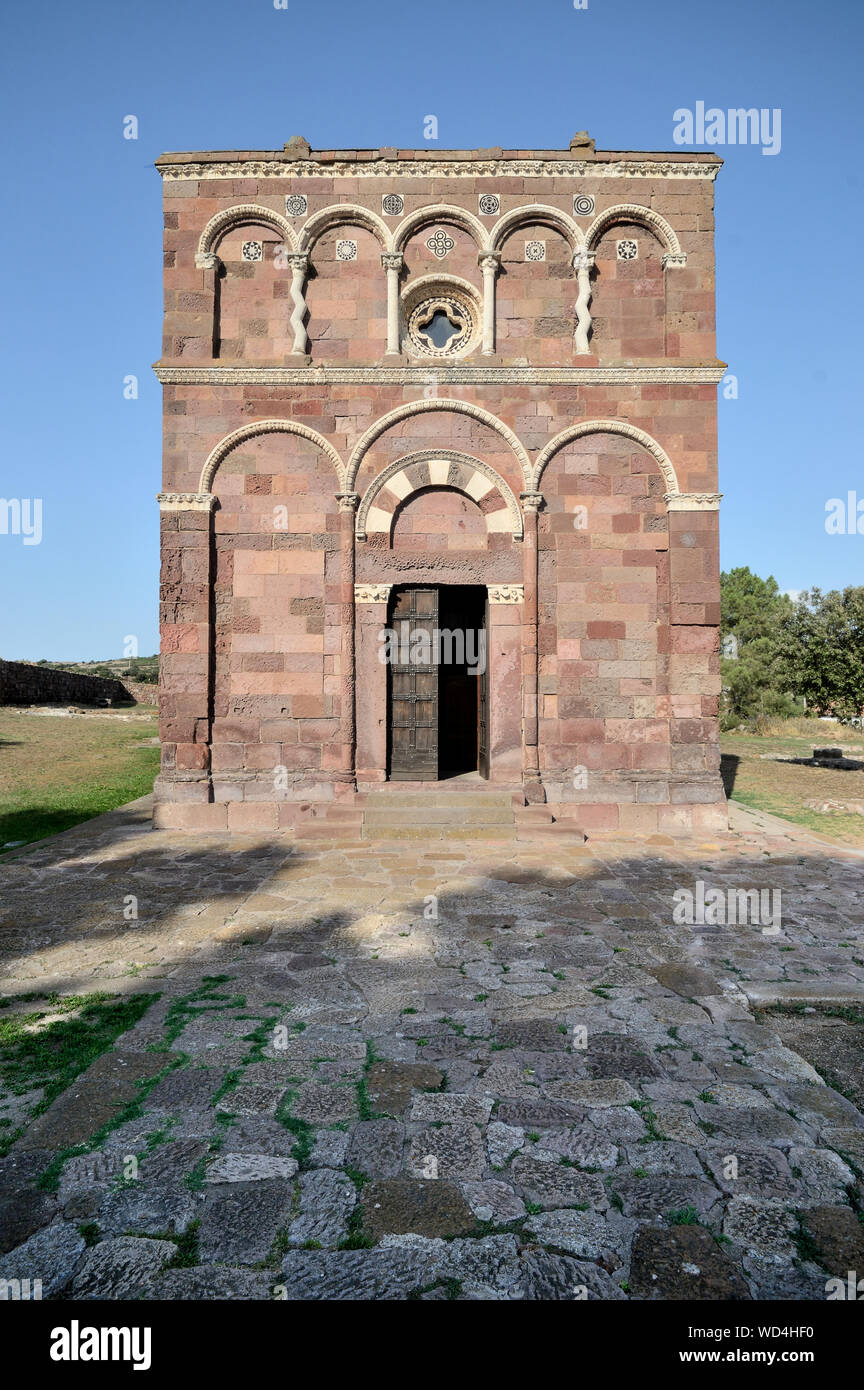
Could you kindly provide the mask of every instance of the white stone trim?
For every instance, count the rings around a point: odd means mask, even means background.
[[[665,494],[665,499],[668,511],[718,511],[723,494],[717,493],[684,493],[677,492]]]
[[[208,492],[199,493],[163,493],[157,494],[160,512],[201,511],[210,512],[217,501],[216,496]]]
[[[267,419],[248,423],[225,437],[211,452],[202,468],[199,493],[209,492],[219,466],[226,456],[235,448],[247,440],[265,434],[279,432],[296,434],[308,440],[327,456],[336,471],[341,491],[347,493],[353,490],[347,485],[344,465],[338,453],[326,438],[301,422],[283,419]]]
[[[584,436],[599,433],[617,434],[631,439],[649,452],[656,460],[669,489],[669,494],[679,494],[677,478],[673,464],[658,442],[644,431],[626,422],[613,419],[599,419],[584,421],[567,428],[549,441],[538,456],[533,470],[533,485],[538,490],[544,469],[554,454],[573,441]]]
[[[629,385],[668,384],[711,385],[719,383],[727,372],[727,366],[667,366],[633,367],[629,366],[509,367],[450,365],[437,361],[431,366],[368,366],[346,367],[326,366],[290,367],[210,366],[204,367],[154,366],[157,379],[164,385],[291,385],[387,384],[423,387],[429,384],[431,371],[439,384],[481,385],[510,384],[551,385]]]
[[[380,157],[362,161],[346,160],[319,161],[313,158],[301,161],[282,158],[274,151],[270,157],[205,162],[191,158],[184,163],[156,164],[163,181],[234,179],[314,180],[318,178],[382,179],[423,178],[557,178],[588,180],[634,178],[707,179],[714,181],[723,163],[718,162],[659,159],[580,160],[567,158],[506,159],[502,158],[470,159],[437,158],[404,160]]]
[[[487,586],[488,597],[490,604],[520,604],[524,602],[524,584],[500,584]]]
[[[489,464],[463,452],[452,450],[422,450],[400,457],[384,467],[369,484],[358,508],[355,527],[357,541],[364,541],[368,533],[376,534],[389,533],[393,523],[393,514],[375,505],[376,499],[385,487],[395,493],[403,501],[417,490],[405,471],[413,464],[422,463],[428,464],[431,486],[446,486],[451,463],[456,463],[473,471],[462,491],[476,502],[496,488],[506,504],[504,508],[484,514],[487,532],[510,532],[517,540],[523,536],[522,517],[516,497],[506,480]]]
[[[364,603],[387,602],[393,584],[354,584],[354,603]]]

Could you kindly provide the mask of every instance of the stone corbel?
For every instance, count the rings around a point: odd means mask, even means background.
[[[287,258],[292,272],[291,297],[294,306],[290,318],[290,324],[294,332],[294,341],[291,352],[293,356],[306,355],[307,351],[308,341],[304,318],[306,312],[305,283],[308,270],[308,255],[304,253],[290,253]]]
[[[387,252],[381,254],[381,265],[385,269],[387,277],[387,355],[399,355],[401,346],[399,315],[400,311],[399,282],[404,262],[402,252]]]
[[[522,604],[524,600],[524,585],[520,584],[487,585],[489,604]]]
[[[573,267],[577,274],[578,286],[576,309],[575,350],[578,355],[588,355],[590,351],[589,338],[592,321],[590,305],[592,295],[590,277],[595,261],[595,253],[581,248],[573,255]]]
[[[686,253],[676,253],[666,252],[661,259],[661,265],[664,270],[685,267],[687,263],[687,257]]]
[[[195,253],[195,265],[197,269],[205,270],[220,271],[222,262],[216,252]]]
[[[495,308],[496,278],[500,267],[501,257],[498,252],[479,252],[478,261],[483,277],[483,296],[482,355],[495,355]]]

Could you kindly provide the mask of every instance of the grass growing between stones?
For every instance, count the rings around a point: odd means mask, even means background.
[[[156,711],[130,712],[121,718],[102,711],[78,715],[35,715],[9,708],[0,710],[0,746],[3,774],[0,790],[0,853],[11,844],[29,843],[57,833],[151,792],[159,765],[159,748],[151,743],[158,730]]]
[[[41,1090],[42,1094],[30,1111],[27,1123],[46,1110],[63,1091],[125,1032],[135,1025],[158,995],[146,994],[117,997],[102,992],[79,996],[37,995],[44,1007],[0,1019],[0,1094],[18,1096]],[[27,1126],[22,1125],[0,1132],[0,1156],[4,1155]]]

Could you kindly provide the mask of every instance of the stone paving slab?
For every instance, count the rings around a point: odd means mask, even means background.
[[[183,836],[151,831],[136,805],[8,857],[0,865],[0,968],[11,1013],[34,1009],[33,994],[148,994],[147,1012],[46,1105],[40,1086],[1,1087],[0,1278],[40,1280],[53,1298],[602,1300],[825,1298],[827,1279],[863,1265],[864,1123],[854,1079],[864,987],[863,857],[735,808],[732,832],[706,841],[609,837],[578,846],[460,840],[291,843],[287,838]],[[771,921],[683,916],[713,888],[727,907],[738,892],[771,895]],[[779,1004],[825,1024],[804,1058],[795,1050],[797,1015],[764,1011]],[[123,917],[131,893],[139,916]]]

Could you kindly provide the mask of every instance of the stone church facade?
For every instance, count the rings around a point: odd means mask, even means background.
[[[160,710],[163,760],[154,819],[161,828],[260,831],[296,828],[303,816],[362,805],[365,792],[392,782],[444,788],[478,776],[585,832],[709,832],[727,823],[718,754],[719,610],[716,390],[713,188],[720,162],[714,155],[601,152],[582,134],[564,151],[314,150],[296,137],[281,150],[170,154],[160,158],[165,214],[165,338],[157,373],[164,389]],[[430,629],[467,640],[441,662],[414,639]],[[389,635],[403,638],[382,660]]]

